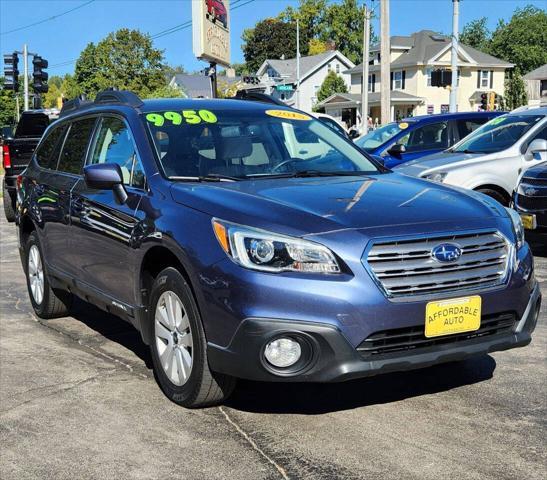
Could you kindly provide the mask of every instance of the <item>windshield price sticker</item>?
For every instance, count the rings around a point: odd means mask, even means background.
[[[285,110],[266,110],[265,113],[270,116],[285,119],[294,120],[307,121],[311,120],[311,117],[302,113]]]
[[[398,127],[403,130],[409,127],[408,123],[404,122],[403,123],[399,123]]]
[[[146,120],[158,127],[163,126],[167,120],[169,122],[173,125],[190,124],[199,124],[203,122],[208,123],[217,123],[217,116],[211,111],[201,109],[203,110],[182,110],[180,113],[175,111],[170,111],[154,113],[148,113],[146,116]]]

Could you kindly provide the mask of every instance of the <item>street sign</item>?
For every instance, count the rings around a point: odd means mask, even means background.
[[[276,85],[276,87],[275,87],[277,91],[293,91],[293,85],[291,84],[284,84],[280,85]]]
[[[193,50],[195,57],[225,66],[230,66],[230,34],[229,23],[230,19],[229,8],[229,0],[192,0]]]

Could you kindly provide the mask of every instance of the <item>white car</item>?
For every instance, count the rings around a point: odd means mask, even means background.
[[[493,119],[476,130],[446,151],[403,164],[393,169],[400,173],[479,191],[494,198],[507,207],[521,171],[547,160],[547,107],[536,108],[520,109]]]

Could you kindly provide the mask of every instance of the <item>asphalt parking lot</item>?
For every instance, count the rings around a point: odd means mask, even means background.
[[[407,373],[391,374],[342,384],[324,385],[275,385],[241,382],[232,399],[223,407],[189,411],[170,403],[156,386],[147,349],[131,326],[84,303],[77,303],[73,316],[46,322],[37,320],[32,313],[17,251],[14,225],[7,224],[2,216],[0,230],[0,479],[180,478],[189,479],[355,479],[543,479],[547,477],[546,433],[547,309],[544,304],[532,344],[526,348],[497,353],[484,357]],[[537,273],[545,297],[547,293],[547,256],[536,258]]]

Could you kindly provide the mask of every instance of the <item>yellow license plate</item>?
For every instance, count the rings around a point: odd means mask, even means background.
[[[471,296],[462,298],[440,301],[430,302],[426,305],[425,326],[425,336],[429,338],[434,337],[472,331],[479,329],[481,320],[481,296]]]
[[[524,228],[530,230],[534,230],[536,227],[536,219],[535,215],[531,214],[520,214],[521,218]]]

